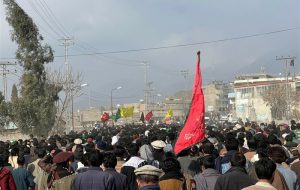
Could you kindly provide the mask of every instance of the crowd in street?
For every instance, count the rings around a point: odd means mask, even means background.
[[[0,142],[0,190],[44,190],[48,189],[63,190],[94,190],[98,189],[105,190],[242,190],[299,190],[300,170],[300,124],[292,120],[290,124],[263,123],[259,124],[252,122],[225,123],[221,126],[206,126],[206,138],[199,143],[182,151],[178,155],[174,155],[173,150],[176,138],[182,126],[164,125],[147,126],[143,125],[131,125],[110,127],[106,126],[90,131],[83,131],[79,133],[72,132],[67,134],[44,137],[35,137],[31,135],[29,139],[23,139]]]

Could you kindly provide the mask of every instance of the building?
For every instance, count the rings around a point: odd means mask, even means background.
[[[213,81],[212,83],[203,87],[203,91],[205,100],[205,108],[206,112],[215,112],[220,114],[221,115],[227,115],[230,111],[230,102],[228,96],[229,93],[233,92],[233,88],[231,84],[225,83],[222,81]]]
[[[266,74],[249,74],[247,75],[237,76],[234,82],[234,93],[229,94],[231,106],[235,109],[237,117],[243,119],[243,120],[248,119],[254,121],[265,122],[269,122],[274,119],[272,115],[270,107],[265,103],[263,99],[263,95],[271,88],[275,88],[279,85],[288,86],[289,92],[281,92],[285,94],[288,99],[293,93],[299,92],[300,84],[300,77],[289,77],[288,79],[284,77],[276,77]],[[290,108],[290,113],[292,109],[300,109],[294,105],[295,106]]]

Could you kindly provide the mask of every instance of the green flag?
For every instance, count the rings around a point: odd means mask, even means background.
[[[117,122],[118,119],[121,118],[121,113],[120,108],[118,108],[117,113],[111,116],[111,119],[116,122]]]

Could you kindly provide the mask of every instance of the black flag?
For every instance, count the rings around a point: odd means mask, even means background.
[[[291,59],[290,64],[290,66],[294,66],[294,59]]]
[[[144,113],[142,112],[140,119],[140,122],[141,120],[144,124]]]

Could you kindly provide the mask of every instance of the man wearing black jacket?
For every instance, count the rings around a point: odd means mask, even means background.
[[[245,171],[246,160],[245,156],[240,153],[236,152],[238,153],[233,154],[230,161],[231,165],[231,168],[223,175],[219,177],[218,178],[215,186],[215,190],[239,190],[244,188],[255,184],[255,181],[248,175],[246,169]]]

